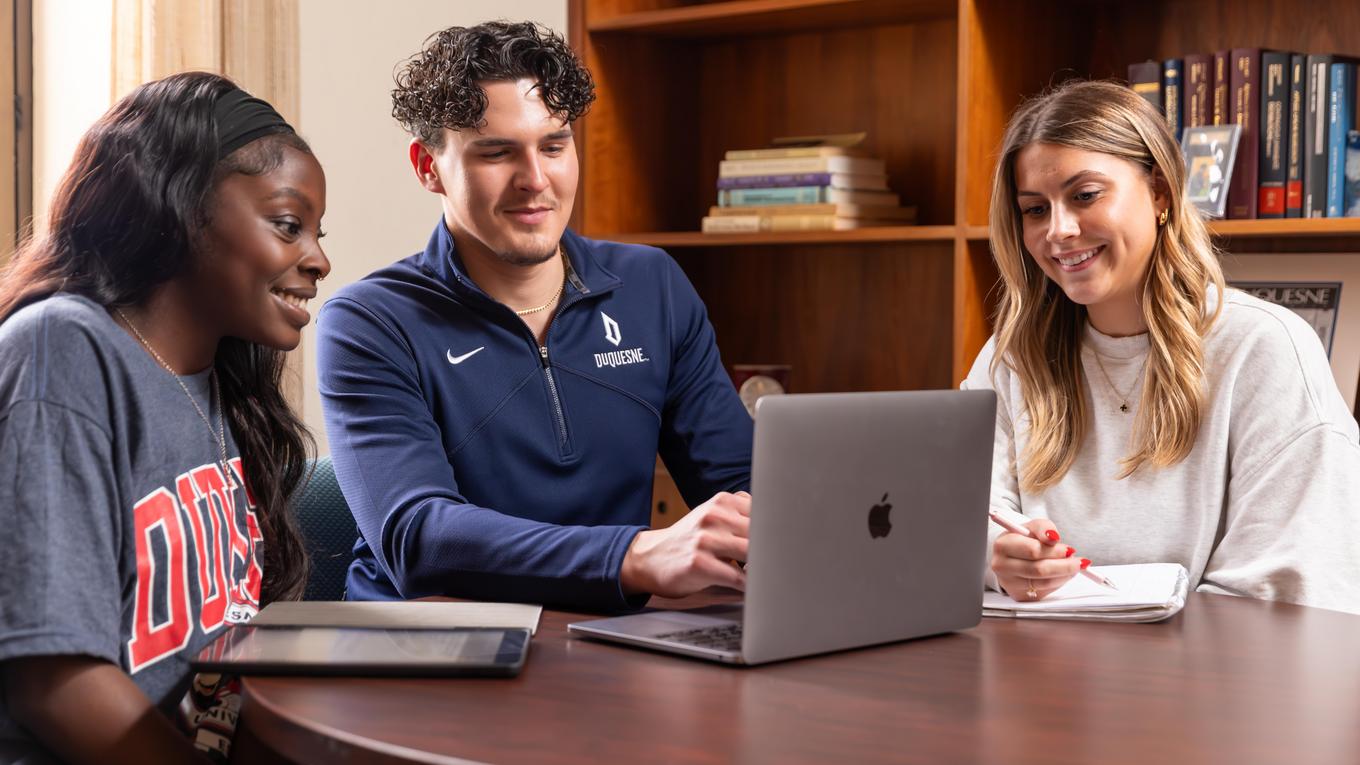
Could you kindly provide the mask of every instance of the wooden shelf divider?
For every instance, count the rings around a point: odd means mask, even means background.
[[[1294,238],[1352,236],[1360,237],[1360,217],[1346,218],[1300,218],[1233,220],[1215,220],[1208,223],[1211,233],[1219,237],[1243,238]],[[989,226],[982,225],[963,226],[964,238],[970,240],[984,240],[989,238]],[[1360,250],[1360,239],[1356,246]]]
[[[781,33],[894,23],[907,23],[929,19],[948,18],[957,13],[957,0],[731,0],[679,7],[626,13],[588,21],[587,28],[590,33],[624,33],[670,37],[715,37],[739,35]]]
[[[1360,218],[1286,218],[1281,219],[1229,220],[1218,220],[1210,222],[1210,229],[1215,235],[1227,237],[1311,237],[1353,235],[1360,236]]]
[[[934,242],[949,242],[956,237],[958,227],[947,225],[925,226],[887,226],[838,231],[805,231],[709,234],[698,232],[655,232],[607,234],[600,237],[607,240],[663,247],[713,247],[777,245],[784,244],[838,244],[929,241]]]

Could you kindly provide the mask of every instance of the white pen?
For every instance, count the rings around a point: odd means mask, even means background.
[[[995,511],[989,511],[989,515],[992,521],[996,523],[1008,532],[1014,533],[1035,538],[1034,534],[1027,528],[1016,524]],[[1109,578],[1089,570],[1088,566],[1083,566],[1079,573],[1099,584],[1117,591],[1117,587]]]

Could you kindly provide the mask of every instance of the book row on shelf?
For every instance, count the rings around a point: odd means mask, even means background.
[[[717,203],[702,220],[703,233],[844,230],[873,226],[899,226],[915,223],[915,207],[903,207],[898,196],[889,189],[884,160],[867,155],[853,145],[826,145],[819,139],[812,139],[808,145],[728,151],[720,164],[717,185]]]
[[[1226,218],[1360,217],[1360,131],[1356,131],[1357,61],[1343,56],[1236,47],[1218,52],[1187,54],[1181,58],[1130,64],[1127,71],[1132,88],[1164,113],[1174,134],[1184,139],[1185,129],[1236,124],[1242,127],[1227,195]]]

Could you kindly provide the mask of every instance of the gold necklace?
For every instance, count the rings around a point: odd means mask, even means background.
[[[228,462],[223,415],[224,405],[215,369],[210,374],[214,396],[218,403],[218,429],[214,431],[211,421],[191,393],[181,378],[174,370],[157,352],[121,309],[115,308],[116,312],[138,340],[161,366],[167,370],[179,385],[202,420],[219,449],[220,463],[229,492],[238,488]]]
[[[517,316],[525,316],[540,312],[545,310],[558,300],[564,290],[565,284],[565,278],[563,283],[549,300],[540,306],[521,310],[514,311]]]
[[[517,316],[525,316],[537,313],[545,310],[554,304],[564,292],[566,282],[565,269],[566,264],[565,260],[565,256],[559,243],[558,252],[559,256],[563,258],[564,272],[564,278],[562,283],[550,299],[542,305],[536,307],[520,310],[513,310]]]
[[[1121,401],[1119,410],[1124,413],[1131,411],[1128,401],[1129,397],[1138,384],[1147,361],[1147,356],[1145,355],[1142,363],[1137,374],[1136,374],[1132,385],[1127,392],[1122,393],[1116,388],[1103,364],[1100,353],[1094,349],[1091,349],[1092,354],[1095,358],[1098,366],[1108,386],[1116,395]]]

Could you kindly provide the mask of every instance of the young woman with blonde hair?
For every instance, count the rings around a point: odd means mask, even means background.
[[[993,182],[990,243],[1004,284],[994,335],[979,355],[963,387],[995,389],[1000,400],[991,505],[1027,514],[1033,538],[991,527],[991,582],[1018,600],[1041,600],[1094,560],[1104,564],[1167,561],[1183,563],[1196,590],[1292,602],[1360,613],[1360,435],[1331,375],[1321,344],[1311,327],[1292,312],[1226,287],[1205,223],[1184,196],[1185,167],[1178,144],[1158,112],[1126,87],[1110,82],[1072,82],[1020,106],[1008,125]]]

